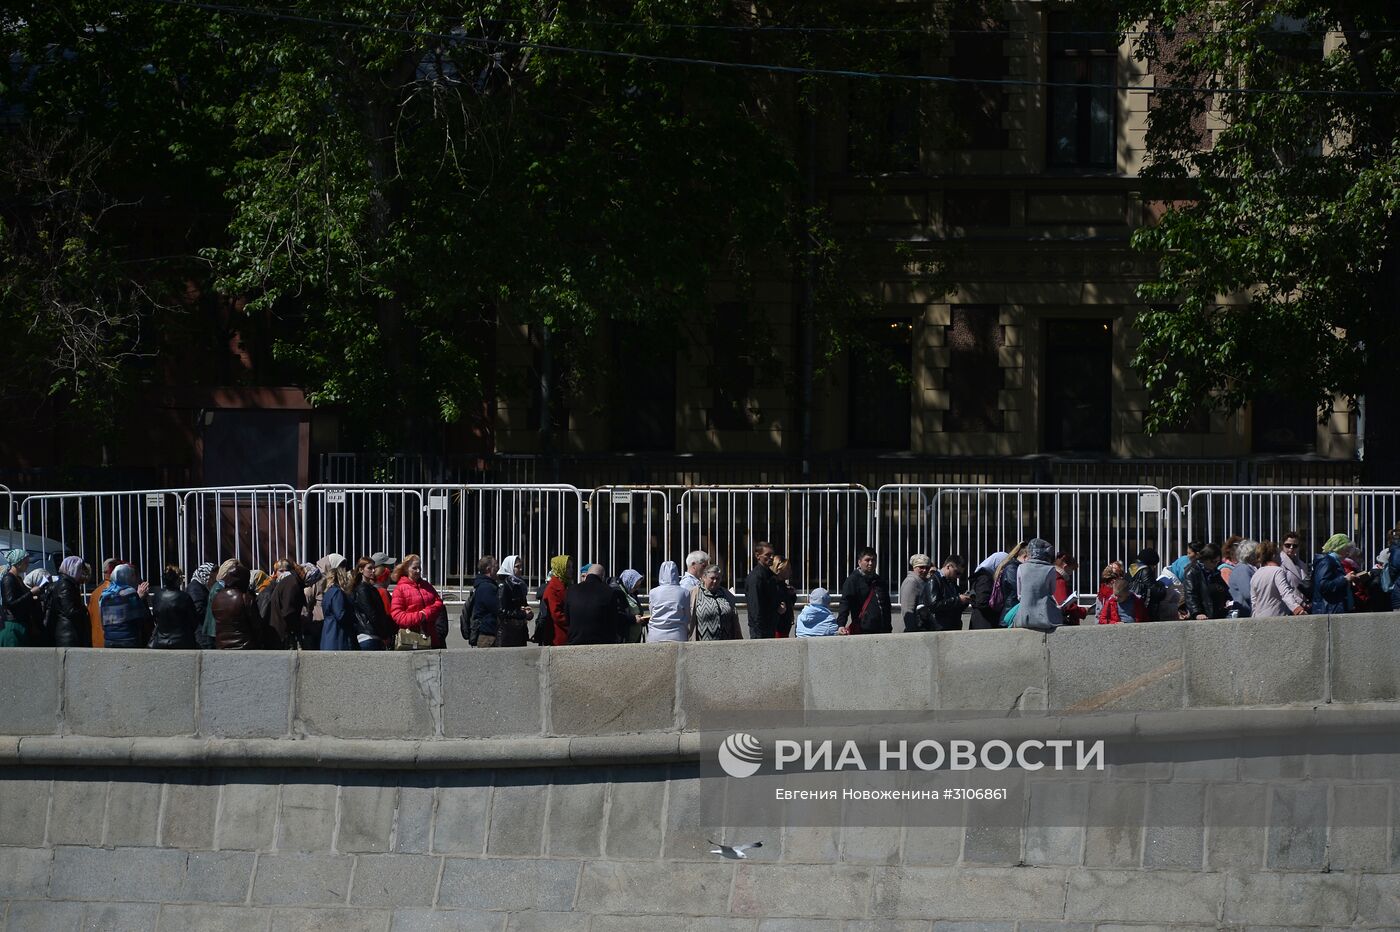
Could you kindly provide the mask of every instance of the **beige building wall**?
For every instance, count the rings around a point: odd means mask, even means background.
[[[855,177],[845,170],[849,119],[845,97],[835,98],[821,122],[819,149],[823,196],[838,230],[864,240],[862,269],[850,284],[879,300],[881,317],[905,317],[914,322],[910,453],[937,456],[1018,456],[1045,452],[1045,329],[1049,320],[1083,318],[1111,320],[1111,440],[1107,454],[1118,457],[1239,457],[1254,453],[1250,411],[1209,415],[1203,429],[1146,435],[1142,419],[1153,403],[1130,366],[1139,339],[1131,323],[1140,306],[1135,289],[1153,273],[1149,259],[1129,248],[1130,233],[1153,215],[1143,204],[1138,177],[1144,163],[1150,94],[1123,92],[1116,95],[1116,170],[1091,175],[1047,168],[1047,92],[1039,87],[1006,87],[1002,120],[1007,146],[992,150],[953,149],[924,121],[917,172]],[[798,295],[785,270],[743,293],[730,283],[716,282],[711,297],[716,304],[741,299],[771,327],[773,349],[785,366],[753,384],[745,405],[748,430],[718,430],[711,411],[715,380],[733,359],[717,356],[705,321],[693,322],[676,361],[676,453],[796,454],[800,449],[800,361],[802,320],[798,319]],[[996,306],[1002,344],[996,351],[1004,385],[996,397],[1004,429],[993,432],[945,432],[944,415],[951,405],[950,352],[944,341],[953,306],[965,304]],[[529,373],[532,350],[523,327],[501,326],[499,354],[504,390],[498,408],[497,448],[508,452],[539,449],[539,431],[527,423],[530,400],[511,393]],[[1010,76],[1044,81],[1048,75],[1047,4],[1011,1],[1004,6],[1008,35],[1001,45]],[[822,369],[814,382],[813,443],[817,452],[846,450],[850,418],[846,364],[840,359]],[[566,425],[559,425],[559,450],[610,450],[606,422],[573,404]],[[1317,425],[1316,454],[1349,459],[1355,452],[1355,418],[1342,412]],[[1118,51],[1115,81],[1124,86],[1150,88],[1156,79],[1124,44]],[[915,261],[944,267],[953,288],[947,292],[921,285],[895,246],[911,251]],[[932,73],[946,73],[949,60],[929,54],[923,61]],[[609,346],[600,334],[598,352]]]

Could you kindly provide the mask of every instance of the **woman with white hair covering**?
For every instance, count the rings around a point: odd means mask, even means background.
[[[997,569],[1008,556],[1006,551],[996,551],[976,566],[969,579],[969,591],[972,597],[969,629],[991,630],[1001,628],[1000,612],[989,604]]]
[[[1047,541],[1036,537],[1026,544],[1027,559],[1017,571],[1017,582],[1019,594],[1018,609],[1014,619],[1014,626],[1044,631],[1053,630],[1063,624],[1063,615],[1054,597],[1058,573],[1053,564],[1054,547]]]

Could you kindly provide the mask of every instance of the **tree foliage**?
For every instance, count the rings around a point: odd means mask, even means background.
[[[320,1],[218,10],[154,1],[121,9],[91,0],[47,0],[19,5],[3,29],[19,53],[3,95],[31,132],[59,141],[100,140],[106,156],[92,183],[97,195],[125,203],[137,222],[91,227],[87,238],[116,263],[175,255],[182,275],[234,301],[245,314],[270,313],[275,321],[275,353],[319,405],[338,405],[351,414],[350,436],[375,445],[421,440],[435,425],[456,420],[483,397],[482,376],[497,319],[547,325],[565,342],[582,346],[606,319],[672,340],[676,323],[708,306],[707,289],[716,276],[743,280],[754,261],[782,267],[804,253],[828,271],[842,261],[842,249],[801,203],[797,177],[803,152],[795,117],[816,91],[787,77],[551,50],[548,45],[704,59],[890,67],[899,39],[877,32],[768,34],[705,28],[768,21],[851,23],[838,3],[779,3],[764,9],[690,0],[624,5],[597,0],[559,4],[493,0],[470,10],[443,0]],[[148,300],[156,266],[148,270],[145,291],[114,290],[123,313],[146,321],[191,310]],[[36,297],[7,289],[0,313],[9,329],[35,311]],[[126,328],[102,325],[104,343],[134,352],[139,346]],[[158,247],[130,232],[163,209]]]
[[[1142,0],[1118,6],[1124,28],[1132,31],[1136,55],[1152,62],[1156,85],[1175,89],[1153,94],[1149,122],[1149,190],[1166,209],[1160,220],[1136,233],[1135,245],[1159,257],[1159,275],[1140,290],[1149,307],[1136,321],[1143,338],[1134,363],[1157,400],[1149,418],[1150,429],[1182,421],[1205,405],[1232,412],[1251,399],[1286,395],[1330,409],[1334,396],[1374,395],[1382,403],[1397,347],[1397,301],[1400,297],[1400,143],[1395,132],[1400,89],[1400,12],[1386,0],[1335,0],[1331,2]]]

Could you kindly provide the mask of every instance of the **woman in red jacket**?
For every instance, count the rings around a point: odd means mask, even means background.
[[[445,648],[445,641],[438,636],[437,619],[445,610],[444,603],[435,589],[421,574],[421,560],[418,555],[410,554],[395,569],[391,577],[396,581],[392,594],[390,615],[398,628],[415,630],[430,638],[434,648]]]
[[[1115,565],[1110,565],[1103,573],[1104,580],[1111,588],[1110,593],[1103,600],[1098,616],[1098,624],[1134,623],[1148,622],[1149,618],[1147,607],[1143,599],[1129,589],[1129,580],[1124,571]]]

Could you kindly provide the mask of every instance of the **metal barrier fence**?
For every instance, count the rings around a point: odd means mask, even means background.
[[[47,493],[24,496],[19,505],[18,546],[42,556],[43,567],[53,574],[64,557],[78,554],[91,564],[98,579],[102,560],[113,557],[135,565],[144,579],[159,579],[165,565],[181,559],[180,499],[178,491],[159,490],[117,493]]]
[[[300,492],[288,485],[111,492],[1,493],[11,545],[33,550],[51,571],[70,552],[97,566],[107,556],[132,560],[147,579],[156,580],[166,562],[191,567],[233,556],[264,569],[283,556],[313,561],[329,551],[355,557],[382,550],[396,557],[420,553],[426,575],[451,600],[471,585],[480,556],[520,554],[533,593],[547,576],[550,557],[567,553],[575,562],[602,561],[613,575],[630,566],[642,572],[649,589],[663,560],[682,562],[687,551],[704,549],[725,572],[728,585],[740,595],[755,541],[766,540],[793,561],[793,582],[803,593],[818,585],[838,590],[862,545],[875,545],[892,590],[896,590],[911,554],[924,551],[936,560],[956,551],[973,564],[989,554],[1036,535],[1079,557],[1081,593],[1095,591],[1101,565],[1152,545],[1167,563],[1183,552],[1186,539],[1218,540],[1229,534],[1278,539],[1287,530],[1297,531],[1311,554],[1336,530],[1351,535],[1369,556],[1385,544],[1388,530],[1400,523],[1400,488],[1318,487],[1217,487],[890,484],[873,492],[861,485],[683,486],[608,486],[586,491],[570,485],[317,485]]]
[[[644,580],[643,592],[655,586],[660,563],[673,559],[679,564],[684,558],[674,556],[671,546],[671,488],[638,488],[608,486],[593,490],[587,500],[589,532],[587,538],[589,559],[602,562],[611,574],[616,575],[628,567],[641,572]]]
[[[299,559],[301,537],[301,497],[290,484],[224,489],[191,489],[180,495],[182,521],[181,564],[189,572],[203,562],[220,563],[223,559],[238,558],[253,567],[268,568],[278,559]]]
[[[1260,540],[1269,539],[1280,542],[1286,533],[1296,532],[1308,554],[1316,554],[1326,539],[1336,532],[1349,535],[1369,560],[1387,545],[1389,531],[1400,525],[1400,487],[1287,487],[1281,488],[1223,487],[1210,489],[1173,490],[1185,503],[1182,526],[1183,540],[1218,541],[1233,534]]]
[[[352,559],[380,551],[399,559],[416,552],[422,560],[424,575],[448,598],[458,598],[475,577],[477,560],[484,555],[519,555],[524,563],[525,577],[534,591],[547,575],[550,556],[566,553],[578,561],[585,536],[582,492],[571,486],[463,486],[437,485],[396,487],[368,485],[311,486],[302,494],[303,560],[312,561],[329,552],[339,552]]]
[[[1097,592],[1100,569],[1112,559],[1130,559],[1146,546],[1154,547],[1169,562],[1177,545],[1173,517],[1179,511],[1174,494],[1149,486],[1121,487],[1081,486],[943,486],[883,486],[876,492],[876,520],[890,584],[895,591],[907,568],[907,558],[921,551],[937,562],[952,554],[962,555],[971,568],[992,553],[1011,549],[1015,543],[1040,536],[1078,559],[1080,568],[1074,583],[1080,593]]]
[[[752,567],[754,544],[765,540],[792,562],[792,583],[800,593],[821,586],[837,590],[853,569],[856,551],[874,539],[871,508],[871,493],[864,486],[835,486],[711,487],[686,489],[676,505],[680,528],[678,562],[690,551],[703,550],[725,571],[725,584],[742,597],[742,581]]]

